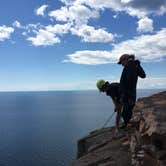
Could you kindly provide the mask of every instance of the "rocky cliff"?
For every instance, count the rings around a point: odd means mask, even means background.
[[[129,165],[138,166],[166,166],[166,91],[159,93],[151,96],[138,99],[135,107],[133,111],[133,117],[130,124],[126,129],[122,129],[116,134],[114,127],[101,129],[92,132],[86,137],[78,141],[78,149],[77,160],[71,164],[74,166],[131,166]]]

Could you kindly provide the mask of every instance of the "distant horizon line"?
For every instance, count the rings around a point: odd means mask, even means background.
[[[72,89],[74,90],[0,90],[0,93],[5,92],[64,92],[79,91],[99,91],[96,89],[79,89],[81,90],[77,89]],[[166,90],[166,88],[139,88],[136,90]]]

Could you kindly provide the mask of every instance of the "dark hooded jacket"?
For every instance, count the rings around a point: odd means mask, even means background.
[[[140,61],[136,60],[129,60],[126,65],[125,65],[121,76],[120,83],[120,90],[122,103],[123,102],[125,103],[129,101],[129,99],[133,101],[135,104],[136,98],[136,88],[138,77],[138,76],[145,79],[146,75],[143,69],[140,64]]]

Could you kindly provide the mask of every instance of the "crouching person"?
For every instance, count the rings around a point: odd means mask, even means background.
[[[108,81],[100,80],[98,80],[96,85],[100,92],[106,93],[106,95],[111,97],[114,104],[114,111],[117,113],[116,118],[116,130],[117,132],[119,128],[119,124],[121,117],[121,111],[120,96],[120,84],[118,83],[109,83]]]

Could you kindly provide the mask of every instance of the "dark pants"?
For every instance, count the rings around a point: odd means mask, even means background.
[[[132,104],[132,105],[128,103],[124,103],[123,106],[122,111],[122,115],[125,125],[127,125],[130,120],[132,116],[132,111],[134,107],[135,104]]]

